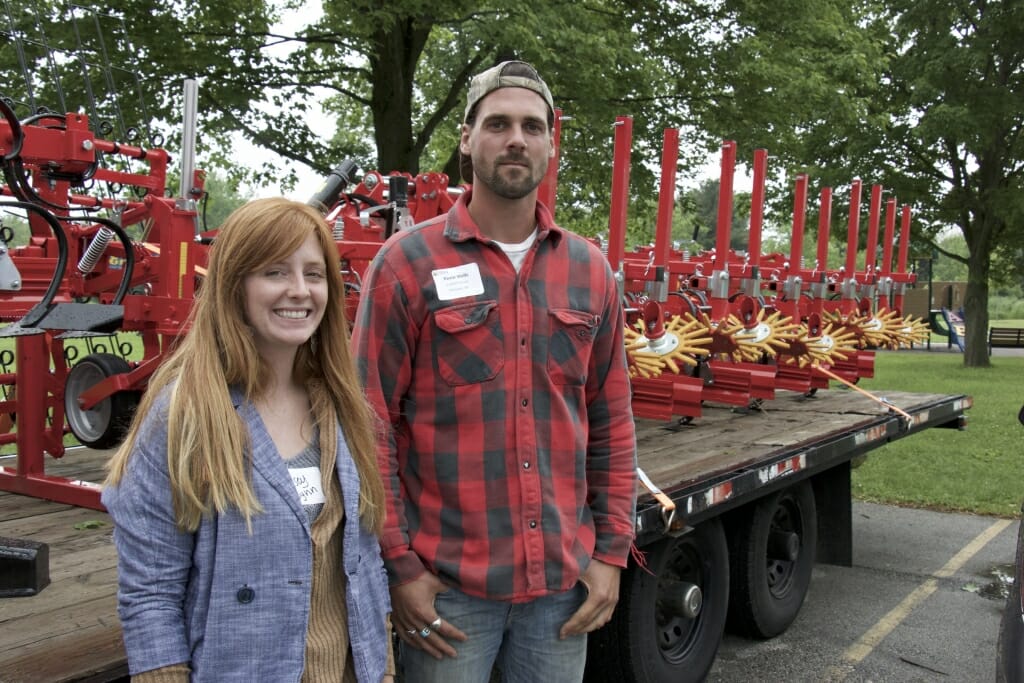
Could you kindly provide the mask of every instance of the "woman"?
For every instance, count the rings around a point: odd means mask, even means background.
[[[383,519],[383,486],[376,467],[374,427],[349,354],[338,255],[328,226],[314,209],[284,198],[254,200],[235,211],[222,226],[211,250],[207,276],[192,312],[190,331],[153,376],[125,442],[113,458],[102,499],[114,519],[119,565],[119,609],[131,673],[136,681],[389,681],[393,678],[387,585],[377,538]]]

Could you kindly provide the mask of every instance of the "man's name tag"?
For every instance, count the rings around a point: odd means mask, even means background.
[[[478,265],[475,262],[451,268],[439,269],[432,271],[432,275],[437,292],[439,300],[446,301],[470,296],[474,296],[484,293],[484,289]]]
[[[321,472],[319,467],[312,466],[310,467],[288,468],[303,507],[318,504],[323,504],[325,500],[321,478]]]

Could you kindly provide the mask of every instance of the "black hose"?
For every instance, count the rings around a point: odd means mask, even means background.
[[[68,259],[68,243],[66,234],[58,219],[52,214],[41,207],[31,202],[0,200],[0,206],[10,206],[37,213],[50,225],[58,244],[58,255],[57,262],[51,282],[39,303],[26,313],[18,323],[23,328],[32,327],[44,318],[59,290],[64,277]]]

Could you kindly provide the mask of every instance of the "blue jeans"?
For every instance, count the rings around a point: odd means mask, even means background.
[[[446,657],[439,661],[420,650],[401,644],[399,656],[403,683],[487,683],[495,666],[500,670],[502,683],[535,683],[539,681],[555,681],[565,683],[582,680],[585,668],[587,639],[585,634],[559,640],[558,631],[585,600],[586,592],[581,583],[563,593],[546,596],[526,603],[511,603],[471,597],[453,588],[437,595],[435,605],[439,616],[468,635],[467,642],[449,641],[459,655],[455,658]]]

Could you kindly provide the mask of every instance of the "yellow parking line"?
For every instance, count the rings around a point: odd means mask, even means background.
[[[1014,520],[1002,519],[995,522],[965,546],[940,569],[934,573],[868,630],[861,638],[844,652],[843,659],[847,665],[856,665],[869,655],[877,645],[895,629],[913,610],[937,589],[939,579],[949,578],[990,541],[1011,524]],[[849,672],[845,666],[842,670],[837,667],[830,672],[829,680],[836,681],[844,679]]]

